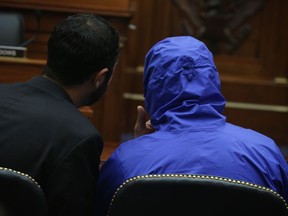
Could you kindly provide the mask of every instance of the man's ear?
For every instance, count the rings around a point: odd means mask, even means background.
[[[93,77],[93,80],[92,81],[94,86],[97,88],[104,82],[105,78],[105,77],[109,71],[109,69],[107,68],[105,68],[101,69],[97,74],[97,71]]]

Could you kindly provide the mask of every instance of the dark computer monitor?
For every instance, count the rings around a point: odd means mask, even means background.
[[[5,46],[21,46],[21,45],[24,41],[24,19],[22,15],[22,14],[14,12],[0,12],[0,45]]]

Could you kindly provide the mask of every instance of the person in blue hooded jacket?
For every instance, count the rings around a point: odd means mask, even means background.
[[[237,126],[227,122],[223,112],[226,102],[225,98],[221,93],[221,88],[219,75],[213,60],[213,56],[204,43],[190,36],[179,36],[167,38],[155,44],[146,55],[144,69],[144,89],[145,105],[150,118],[146,125],[144,107],[138,106],[138,117],[134,130],[136,138],[122,143],[113,153],[101,168],[97,188],[97,215],[106,215],[113,195],[118,186],[131,177],[148,174],[197,174],[212,175],[241,180],[261,185],[275,190],[288,201],[288,166],[282,153],[272,139],[255,131]]]

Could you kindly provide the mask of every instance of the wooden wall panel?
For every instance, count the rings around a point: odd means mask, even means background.
[[[287,131],[288,125],[288,117],[287,113],[283,112],[277,112],[261,110],[244,109],[234,108],[227,108],[224,113],[227,117],[227,122],[237,122],[237,125],[242,126],[247,128],[251,128],[264,134],[274,139],[281,149],[286,152],[287,150],[287,145],[288,135]],[[284,156],[288,159],[287,155]],[[258,120],[261,119],[261,121]]]
[[[288,30],[287,26],[288,18],[287,14],[288,6],[288,2],[284,0],[279,0],[275,1],[267,1],[267,4],[262,13],[262,21],[260,27],[261,31],[258,40],[260,41],[259,48],[259,54],[263,64],[264,72],[269,75],[273,77],[279,77],[288,78],[287,73],[288,68],[287,65],[288,44],[287,40],[288,36]]]
[[[1,0],[1,6],[5,7],[18,8],[24,8],[28,9],[33,8],[41,10],[54,11],[59,11],[74,12],[72,13],[79,12],[85,12],[98,11],[99,14],[104,15],[115,16],[119,16],[124,17],[122,16],[130,17],[130,0],[68,0],[70,1],[62,0]]]

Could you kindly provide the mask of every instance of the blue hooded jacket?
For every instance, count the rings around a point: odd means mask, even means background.
[[[223,114],[226,101],[221,93],[220,80],[212,55],[204,43],[190,36],[169,37],[154,45],[146,55],[144,69],[144,92],[146,109],[150,116],[152,124],[156,132],[133,139],[121,144],[105,163],[100,171],[100,175],[97,187],[97,196],[96,207],[97,215],[106,215],[110,200],[117,187],[127,179],[136,175],[172,173],[214,175],[246,181],[268,187],[278,192],[288,201],[288,167],[283,155],[273,140],[255,131],[237,126],[226,122],[226,118]]]

